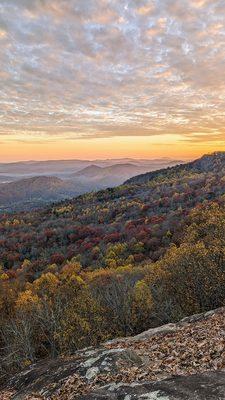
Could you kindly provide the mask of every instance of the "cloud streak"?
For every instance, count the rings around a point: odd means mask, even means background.
[[[225,142],[225,17],[223,0],[43,0],[2,0],[0,6],[0,136],[18,137],[19,132],[25,132],[28,138],[38,139],[40,134],[49,139],[64,135],[71,139],[137,135],[152,136],[168,133],[182,135],[183,139],[194,142],[215,141]]]

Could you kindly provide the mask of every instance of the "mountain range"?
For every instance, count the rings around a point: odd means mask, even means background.
[[[119,185],[129,178],[142,173],[155,170],[159,168],[177,164],[182,161],[163,158],[164,159],[146,160],[131,159],[111,160],[96,160],[95,165],[88,161],[82,160],[50,161],[37,162],[33,161],[4,164],[0,164],[0,211],[6,211],[27,210],[37,208],[52,202],[58,201],[69,198],[88,192],[115,186]]]
[[[46,264],[59,260],[63,261],[72,257],[78,257],[83,267],[99,268],[114,265],[119,265],[127,262],[136,264],[148,260],[158,260],[172,241],[179,240],[179,231],[187,215],[194,207],[214,200],[223,202],[225,192],[225,153],[217,152],[192,162],[140,175],[129,180],[120,186],[86,194],[54,204],[48,208],[34,212],[16,213],[1,218],[2,228],[4,232],[4,242],[0,242],[0,253],[6,266],[17,268],[27,257],[35,265],[38,259],[43,269]],[[32,184],[32,194],[43,199],[56,198],[55,193],[62,198],[66,183],[58,178],[49,178],[31,178]],[[7,185],[7,196],[2,189],[1,200],[6,202],[10,195],[12,200],[20,192],[20,201],[29,197],[31,204],[30,181],[24,180],[20,188],[21,181],[13,183]],[[18,250],[18,257],[13,262],[15,249],[10,240],[12,232],[17,242]],[[99,173],[99,168],[90,168],[78,173],[87,175]],[[123,243],[123,250],[112,250],[112,257],[109,249],[118,243]],[[24,225],[29,233],[29,241],[23,235]],[[19,221],[17,229],[11,223],[15,218]],[[10,222],[7,229],[3,228],[6,220]],[[45,190],[48,182],[48,190]],[[55,257],[56,252],[59,257]]]
[[[36,161],[26,161],[6,163],[0,163],[0,174],[9,175],[18,177],[22,176],[41,175],[46,175],[67,176],[89,166],[93,165],[101,167],[108,167],[117,164],[133,164],[139,166],[144,166],[147,168],[150,166],[158,169],[163,167],[165,165],[176,164],[182,161],[164,157],[161,158],[153,159],[136,159],[130,158],[112,159],[80,160],[77,159],[73,160],[58,160]]]

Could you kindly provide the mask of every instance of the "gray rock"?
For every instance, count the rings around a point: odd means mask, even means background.
[[[132,350],[123,348],[107,349],[104,347],[100,347],[95,349],[85,349],[77,352],[76,356],[72,357],[68,360],[60,359],[50,360],[46,360],[33,365],[27,369],[18,374],[10,380],[6,388],[16,390],[16,394],[12,399],[17,400],[22,399],[26,394],[33,393],[40,393],[47,398],[57,391],[64,382],[70,377],[76,374],[81,377],[89,383],[99,375],[105,373],[112,375],[118,373],[118,363],[122,361],[125,365],[127,367],[135,365],[138,366],[142,364],[142,359]]]
[[[181,376],[157,382],[132,383],[131,385],[125,384],[111,384],[103,387],[97,391],[84,396],[80,396],[78,400],[138,400],[136,399],[145,400],[225,400],[225,371],[216,371],[218,372],[213,372],[196,375],[186,376]]]
[[[99,368],[97,367],[91,367],[93,368],[89,368],[86,373],[85,377],[86,377],[88,381],[90,381],[94,378],[99,374]]]

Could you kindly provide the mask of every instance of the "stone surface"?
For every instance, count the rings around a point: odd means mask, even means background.
[[[138,400],[136,399],[145,400],[225,400],[225,371],[218,371],[197,375],[185,376],[177,377],[157,382],[134,383],[129,385],[123,384],[111,384],[104,387],[99,390],[84,396],[80,396],[78,400]]]
[[[137,336],[108,341],[97,348],[88,348],[78,351],[71,357],[42,361],[31,366],[13,377],[8,383],[6,388],[0,392],[0,400],[34,400],[38,399],[53,400],[92,400],[96,399],[133,400],[139,399],[144,400],[210,400],[225,400],[225,308],[215,310],[186,318],[175,324],[169,324],[149,330]]]
[[[96,349],[86,349],[77,352],[76,356],[72,357],[68,360],[60,359],[43,361],[33,365],[12,378],[8,385],[11,388],[17,393],[13,396],[13,399],[18,400],[23,399],[26,393],[39,393],[46,398],[50,396],[58,390],[63,382],[74,375],[82,379],[83,384],[89,385],[98,375],[103,374],[111,375],[118,373],[119,364],[123,363],[124,366],[129,367],[136,365],[138,366],[142,364],[142,359],[133,351],[129,349],[118,348],[112,349],[106,349],[104,346]]]

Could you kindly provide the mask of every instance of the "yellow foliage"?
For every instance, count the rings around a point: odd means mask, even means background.
[[[5,273],[2,265],[0,265],[0,281],[5,281],[9,279],[8,275]]]
[[[144,280],[139,280],[136,284],[134,288],[133,301],[133,307],[132,320],[133,324],[139,326],[144,327],[141,329],[147,328],[149,323],[149,319],[150,319],[154,304],[150,288]]]
[[[69,213],[73,210],[73,206],[71,205],[67,205],[69,206],[64,206],[56,208],[53,211],[56,213],[54,214],[60,215]]]
[[[33,286],[33,290],[39,295],[51,296],[55,294],[57,287],[59,283],[59,279],[53,274],[51,272],[47,272],[47,273],[41,275],[41,277],[34,281]]]
[[[26,290],[26,291],[19,293],[18,297],[16,301],[16,309],[19,311],[31,311],[36,307],[38,307],[39,303],[39,299],[37,295],[33,294],[31,290]]]
[[[70,280],[72,276],[77,276],[77,274],[79,274],[81,270],[81,266],[79,262],[75,259],[74,258],[72,259],[66,263],[61,272],[60,275],[62,279]]]

